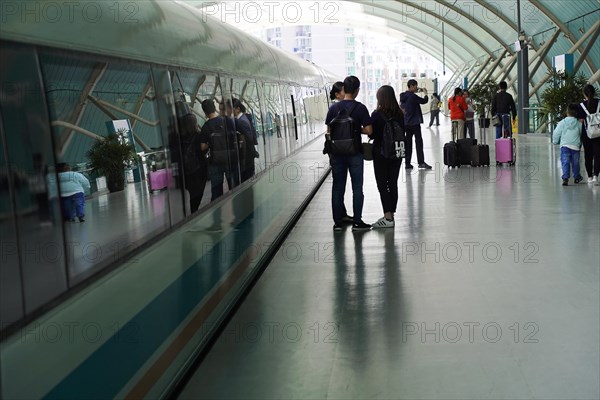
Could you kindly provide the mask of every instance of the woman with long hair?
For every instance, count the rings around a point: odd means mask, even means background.
[[[588,177],[588,184],[600,185],[599,177],[600,171],[600,137],[592,139],[588,138],[585,121],[587,114],[579,104],[577,118],[583,121],[583,127],[581,137],[584,150],[585,166]],[[599,100],[596,96],[596,91],[593,85],[588,84],[583,87],[583,93],[585,100],[583,103],[590,114],[595,113],[597,109]]]
[[[397,121],[404,131],[404,115],[397,102],[394,89],[391,86],[385,85],[378,89],[376,96],[377,100],[377,109],[372,113],[373,127],[373,132],[371,136],[373,140],[373,161],[374,171],[384,214],[383,217],[373,224],[373,228],[382,228],[395,227],[394,217],[398,201],[398,179],[402,161],[402,158],[386,158],[382,155],[383,133],[386,125],[390,119]]]

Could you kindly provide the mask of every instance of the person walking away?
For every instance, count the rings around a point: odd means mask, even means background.
[[[583,178],[580,174],[580,168],[579,164],[581,143],[581,138],[582,124],[576,117],[578,108],[577,104],[568,104],[567,117],[559,122],[553,133],[552,142],[555,144],[560,144],[560,153],[562,168],[562,185],[567,187],[570,176],[570,170],[572,169],[575,184],[581,182]]]
[[[513,96],[506,92],[507,88],[507,84],[504,80],[499,83],[499,92],[493,97],[491,112],[493,117],[495,115],[499,117],[500,124],[496,126],[496,139],[503,137],[503,132],[505,132],[507,137],[512,137],[511,114],[513,124],[517,114],[516,107]]]
[[[580,103],[578,109],[577,118],[583,122],[583,127],[581,137],[584,150],[584,164],[588,177],[587,182],[591,185],[600,185],[600,137],[592,139],[588,137],[587,127],[585,122],[587,114]],[[598,104],[600,100],[596,97],[596,91],[593,85],[588,84],[583,87],[584,100],[583,104],[590,114],[593,114],[598,108]]]
[[[61,200],[63,212],[63,217],[66,222],[75,222],[75,216],[77,216],[80,222],[85,222],[85,191],[90,189],[90,184],[88,179],[81,173],[71,171],[71,167],[66,163],[61,163],[57,166]]]
[[[435,119],[436,125],[437,126],[439,126],[439,118],[441,103],[440,99],[437,93],[435,91],[432,95],[432,98],[430,106],[430,118],[429,129],[433,124]]]

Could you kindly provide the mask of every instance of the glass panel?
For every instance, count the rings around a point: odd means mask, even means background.
[[[0,331],[24,316],[24,310],[22,284],[19,265],[19,256],[17,244],[15,239],[17,236],[11,192],[17,189],[15,185],[17,177],[11,176],[5,154],[7,150],[2,120],[0,123],[0,254],[1,258],[0,267]],[[5,98],[5,78],[2,74],[0,89],[1,98]]]
[[[232,93],[232,98],[237,129],[246,136],[245,154],[242,154],[240,167],[241,169],[241,181],[242,183],[251,178],[257,173],[264,169],[264,158],[265,154],[262,121],[262,117],[260,109],[260,100],[258,94],[256,82],[250,79],[233,78]],[[250,132],[244,132],[245,126],[249,126]],[[262,162],[258,161],[262,156]]]
[[[183,181],[183,165],[182,146],[178,129],[178,125],[176,120],[175,101],[169,72],[165,69],[157,68],[152,68],[152,76],[157,100],[156,105],[161,124],[160,134],[161,132],[163,142],[168,143],[167,149],[167,167],[165,173],[167,177],[168,205],[171,226],[184,219],[185,209],[185,201]]]
[[[68,164],[72,171],[62,171],[59,177],[64,224],[68,253],[69,274],[74,281],[78,281],[109,264],[149,238],[168,228],[171,220],[176,221],[178,215],[182,217],[182,200],[178,204],[179,212],[169,213],[169,204],[176,203],[177,195],[173,188],[176,172],[169,164],[165,145],[167,137],[168,117],[157,112],[157,105],[164,102],[161,92],[155,92],[149,68],[128,63],[96,60],[78,55],[67,56],[44,52],[40,57],[48,101],[57,161]],[[111,133],[118,133],[112,146],[100,147],[95,170],[87,153]],[[133,145],[138,156],[128,161],[121,154],[124,146]],[[82,192],[86,195],[82,207],[77,205],[77,195]],[[109,165],[103,165],[101,161],[121,159]],[[87,186],[81,175],[90,182]]]
[[[0,106],[2,110],[5,164],[9,164],[4,175],[9,178],[2,184],[11,190],[12,209],[4,202],[2,206],[2,256],[7,255],[9,278],[15,286],[19,284],[15,269],[17,257],[14,253],[18,249],[24,293],[25,313],[31,312],[67,289],[65,246],[61,222],[58,212],[58,201],[55,181],[54,158],[46,105],[43,98],[37,57],[30,47],[17,48],[11,45],[2,44],[2,62]],[[15,307],[13,317],[21,314],[20,300],[11,302]],[[12,288],[10,297],[19,295],[19,288]],[[9,199],[3,196],[3,202]]]
[[[265,157],[267,168],[270,164],[282,159],[288,154],[285,137],[287,136],[285,129],[284,120],[285,115],[278,85],[275,83],[263,83],[262,86],[263,99],[262,103],[264,108],[266,132],[265,137],[267,143],[265,147],[266,157]]]
[[[175,101],[175,107],[177,115],[178,130],[180,134],[181,151],[183,152],[183,180],[186,191],[186,214],[190,214],[198,210],[200,206],[207,204],[210,200],[210,187],[207,183],[208,179],[208,165],[206,151],[202,151],[199,140],[200,130],[200,125],[204,125],[207,118],[202,111],[200,91],[205,85],[210,85],[214,90],[214,79],[207,80],[207,76],[201,73],[186,71],[173,71],[172,76],[173,94]],[[202,92],[206,91],[205,87]]]

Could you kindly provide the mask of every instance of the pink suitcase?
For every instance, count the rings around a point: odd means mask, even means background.
[[[496,165],[499,165],[503,163],[507,163],[510,165],[515,165],[515,142],[513,138],[500,138],[496,139],[495,143]]]

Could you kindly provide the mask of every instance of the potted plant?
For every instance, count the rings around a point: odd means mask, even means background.
[[[549,70],[550,77],[549,81],[553,83],[545,88],[540,97],[542,108],[538,114],[538,122],[552,122],[552,125],[566,117],[567,106],[571,103],[579,104],[582,100],[583,96],[582,92],[584,86],[587,82],[585,77],[581,74],[572,76],[564,72],[557,72],[553,70]]]
[[[133,146],[125,142],[124,137],[126,130],[120,130],[116,133],[111,133],[106,137],[98,141],[91,147],[87,153],[89,160],[89,165],[97,174],[106,176],[107,182],[107,186],[110,192],[116,192],[124,189],[125,178],[124,173],[125,167],[129,166],[136,158],[136,154]]]
[[[496,82],[489,78],[488,78],[476,84],[473,87],[469,88],[470,95],[475,105],[476,111],[479,116],[479,128],[489,127],[490,123],[490,119],[489,112],[491,112],[491,107],[493,99],[498,89]]]

